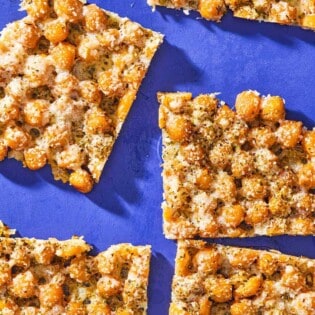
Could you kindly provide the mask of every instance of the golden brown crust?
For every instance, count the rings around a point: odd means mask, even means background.
[[[315,275],[315,261],[307,258],[290,256],[273,251],[265,251],[211,244],[201,241],[186,241],[178,241],[178,248],[176,258],[176,267],[172,287],[172,301],[169,313],[171,315],[183,314],[196,315],[217,315],[226,314],[237,315],[274,314],[275,309],[279,314],[306,315],[313,314],[315,306],[315,288],[313,280]]]
[[[164,201],[162,206],[164,219],[164,232],[167,238],[178,239],[191,238],[195,236],[208,237],[241,237],[257,235],[300,234],[314,234],[315,230],[314,218],[315,206],[315,198],[312,190],[315,186],[314,144],[314,131],[306,131],[301,122],[285,120],[284,100],[277,96],[262,97],[255,91],[244,91],[238,95],[235,104],[236,112],[217,99],[215,94],[203,95],[193,98],[190,93],[159,93],[158,98],[160,103],[159,122],[163,137],[163,169]]]
[[[188,0],[148,0],[148,4],[154,7],[157,6],[165,6],[171,8],[188,10],[194,10],[199,12],[203,18],[210,20],[219,21],[226,12],[226,8],[230,9],[235,17],[268,22],[272,22],[280,24],[295,25],[308,29],[315,30],[315,6],[314,1],[310,0],[291,1],[285,0],[281,1],[267,0],[251,0],[247,1],[241,0],[196,0],[192,1]]]
[[[147,288],[150,254],[150,246],[133,246],[129,244],[121,244],[112,246],[105,251],[100,253],[95,257],[88,255],[90,248],[81,238],[74,238],[64,241],[59,241],[55,239],[43,240],[19,238],[0,237],[0,314],[34,314],[38,315],[55,314],[65,314],[69,315],[76,314],[92,315],[101,314],[107,315],[118,314],[146,314],[147,304]]]
[[[94,183],[99,181],[102,171],[123,123],[136,96],[139,86],[162,39],[162,35],[142,27],[136,23],[99,8],[95,5],[84,5],[78,0],[32,1],[24,0],[21,7],[28,12],[27,17],[6,26],[0,37],[0,125],[1,129],[0,146],[0,161],[7,155],[22,161],[25,166],[32,170],[36,170],[49,163],[55,178],[71,184],[80,191],[85,193],[91,190]]]

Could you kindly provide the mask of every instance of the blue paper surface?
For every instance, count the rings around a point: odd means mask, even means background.
[[[315,124],[315,33],[298,28],[236,19],[229,14],[219,23],[204,21],[195,12],[186,17],[182,12],[161,8],[153,13],[143,0],[118,0],[94,1],[90,2],[129,18],[166,35],[165,40],[155,57],[108,162],[99,183],[89,195],[80,194],[67,185],[54,181],[48,166],[38,172],[32,172],[22,167],[21,163],[14,160],[6,160],[0,163],[0,219],[13,228],[22,236],[41,238],[56,237],[60,239],[68,238],[75,234],[84,236],[86,241],[94,246],[95,252],[101,251],[113,244],[124,242],[136,244],[151,244],[153,251],[149,288],[149,315],[166,315],[170,298],[176,243],[165,239],[162,233],[162,216],[160,204],[162,200],[161,159],[161,134],[157,124],[158,114],[157,91],[191,91],[194,95],[207,92],[221,92],[220,98],[233,106],[236,94],[245,89],[254,89],[264,94],[280,95],[285,98],[289,118],[303,121],[311,129]],[[282,236],[273,238],[259,237],[250,239],[218,240],[225,244],[271,248],[291,254],[315,258],[315,246],[314,237],[294,237]],[[0,0],[0,28],[10,21],[23,17],[24,13],[18,11],[19,0]]]

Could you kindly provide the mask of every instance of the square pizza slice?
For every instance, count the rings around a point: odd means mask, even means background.
[[[159,93],[158,98],[160,103],[159,116],[159,125],[162,130],[163,146],[163,171],[164,201],[162,205],[164,220],[164,232],[167,238],[220,237],[243,237],[257,235],[299,234],[304,235],[315,233],[315,198],[314,194],[315,182],[315,130],[307,130],[300,121],[286,120],[284,102],[280,96],[260,96],[258,92],[249,90],[241,93],[237,96],[235,104],[236,111],[217,99],[216,94],[200,95],[193,98],[191,93]]]
[[[20,238],[0,237],[0,314],[47,315],[63,314],[70,315],[94,315],[98,314],[107,315],[137,315],[146,314],[147,306],[147,288],[151,250],[149,246],[133,246],[129,244],[121,244],[115,245],[93,257],[88,254],[91,248],[82,238],[74,237],[68,240],[60,241],[52,238],[47,240]]]
[[[315,287],[314,283],[315,271],[315,260],[302,257],[289,256],[276,251],[257,250],[212,244],[197,240],[187,240],[178,242],[175,272],[172,285],[172,300],[169,311],[169,315],[223,315],[227,314],[236,315],[269,315],[280,314],[303,315],[313,315],[315,310]]]
[[[94,183],[99,181],[102,171],[130,108],[135,98],[141,82],[159,45],[162,41],[162,35],[145,28],[136,23],[100,8],[93,4],[85,5],[80,0],[45,0],[35,1],[23,0],[21,6],[27,13],[27,17],[9,24],[2,30],[0,40],[0,160],[8,156],[22,161],[25,166],[32,170],[36,170],[49,163],[52,168],[54,178],[67,182],[83,193],[90,192]]]
[[[198,11],[203,18],[214,21],[220,21],[228,9],[230,9],[235,17],[260,21],[271,22],[289,25],[296,25],[305,28],[315,30],[315,5],[313,0],[298,0],[294,1],[290,0],[283,0],[279,1],[273,0],[251,0],[247,1],[241,0],[148,0],[148,4],[154,7],[157,6],[163,6],[176,9],[182,9],[188,12],[189,10]]]

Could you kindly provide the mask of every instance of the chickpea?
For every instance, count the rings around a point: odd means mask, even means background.
[[[11,281],[11,269],[9,263],[2,259],[0,259],[0,287],[1,287],[5,285]]]
[[[228,129],[234,122],[235,118],[236,115],[234,111],[230,109],[227,105],[224,105],[218,108],[215,118],[214,119],[214,120],[217,125],[224,130]]]
[[[27,272],[20,273],[15,276],[12,281],[12,285],[11,285],[10,289],[13,295],[19,298],[29,298],[35,295],[36,293],[37,282],[36,279],[31,271],[25,271]]]
[[[86,315],[87,313],[85,306],[84,307],[83,303],[79,302],[71,301],[73,302],[69,302],[66,309],[66,315]]]
[[[291,148],[295,147],[298,142],[300,141],[302,130],[302,123],[298,121],[283,121],[282,123],[276,132],[277,139],[280,144],[285,148]]]
[[[188,92],[181,92],[180,94],[176,93],[159,93],[158,95],[158,99],[163,108],[164,108],[164,106],[170,110],[172,112],[178,114],[185,111],[187,109],[192,98],[192,94]]]
[[[77,48],[78,52],[78,56],[82,59],[87,62],[92,62],[97,61],[100,57],[101,50],[102,46],[101,40],[103,40],[99,37],[90,37],[86,36],[81,38]],[[111,69],[107,71],[111,72]]]
[[[38,99],[34,100],[32,100],[27,102],[24,107],[23,109],[24,119],[26,123],[32,126],[37,127],[42,127],[48,124],[50,119],[49,111],[49,107],[50,103],[46,100]]]
[[[183,310],[180,306],[173,302],[170,305],[169,311],[169,315],[190,315],[188,311]]]
[[[257,260],[258,256],[258,254],[254,251],[250,250],[246,250],[248,251],[244,251],[241,256],[237,253],[233,253],[229,258],[231,266],[237,268],[243,268],[243,269],[247,268]]]
[[[86,244],[84,240],[80,238],[73,238],[70,240],[62,241],[62,243],[59,247],[56,252],[56,255],[65,259],[68,259],[73,256],[79,256],[86,252],[90,250],[90,246]]]
[[[49,2],[48,0],[33,0],[31,1],[25,0],[22,2],[22,6],[27,12],[27,14],[35,20],[44,18],[48,16],[50,11]]]
[[[198,188],[202,190],[206,190],[210,189],[211,185],[213,181],[213,179],[209,172],[205,167],[204,169],[202,169],[198,176],[196,178],[196,183],[195,183]]]
[[[85,161],[85,155],[81,148],[76,144],[74,144],[69,146],[64,150],[56,154],[56,161],[59,167],[64,168],[71,170],[73,170],[80,169],[82,165]]]
[[[234,200],[235,197],[237,192],[235,183],[233,177],[224,172],[217,174],[216,180],[214,184],[214,186],[218,195],[218,198],[227,202]]]
[[[73,68],[76,52],[76,47],[68,43],[60,43],[52,49],[51,54],[53,59],[56,66],[57,67],[63,70],[67,70],[69,71]]]
[[[244,219],[245,214],[245,210],[244,207],[239,204],[235,204],[237,205],[232,205],[224,206],[220,209],[219,214],[220,212],[220,216],[219,220],[223,219],[222,220],[223,225],[227,225],[226,226],[235,228],[240,225],[240,224]]]
[[[211,315],[211,311],[212,303],[207,296],[204,296],[199,299],[199,315]]]
[[[30,137],[29,134],[20,127],[16,126],[10,126],[5,129],[4,134],[3,136],[5,141],[8,146],[9,147],[14,150],[21,150],[25,149],[28,145],[30,141]]]
[[[198,9],[202,17],[208,20],[219,21],[222,17],[226,11],[226,9],[224,1],[220,0],[210,1],[204,0],[200,0],[199,3]]]
[[[253,226],[264,222],[268,219],[269,215],[269,211],[268,206],[264,201],[258,201],[253,203],[248,207],[248,208],[246,212],[245,221],[248,224]]]
[[[263,281],[261,277],[259,276],[254,276],[250,278],[244,284],[239,286],[235,291],[234,294],[236,299],[239,299],[253,296],[257,294],[261,287],[263,283]]]
[[[88,114],[86,122],[86,129],[88,133],[96,134],[97,133],[107,133],[111,132],[113,127],[111,119],[101,110],[100,109],[96,109],[89,113]]]
[[[304,135],[302,142],[303,147],[304,151],[308,154],[309,157],[315,157],[315,130],[310,130],[312,131],[307,131]]]
[[[18,103],[12,96],[6,96],[0,100],[0,123],[5,124],[9,122],[18,118],[20,113]]]
[[[123,35],[123,42],[127,44],[128,45],[134,45],[134,46],[142,48],[144,46],[145,42],[146,34],[143,28],[138,25],[137,24],[130,21],[125,21],[121,27],[120,31]]]
[[[48,140],[50,147],[54,148],[63,147],[67,145],[69,143],[70,139],[70,132],[67,125],[59,125],[53,124],[55,125],[48,126],[44,134],[44,138]]]
[[[118,75],[111,70],[107,70],[100,73],[98,80],[99,85],[101,89],[105,96],[111,97],[118,96],[123,92],[123,86],[121,82],[119,80]]]
[[[278,163],[278,156],[271,151],[270,149],[265,148],[261,148],[254,151],[254,158],[255,162],[254,163],[256,170],[257,170],[262,174],[266,176],[267,176],[272,173],[274,174],[279,172]]]
[[[40,36],[40,31],[36,25],[34,24],[27,24],[23,22],[20,22],[19,27],[20,27],[19,34],[19,39],[18,39],[24,47],[29,48],[35,48],[39,40]]]
[[[233,154],[233,150],[232,145],[228,143],[223,141],[218,141],[220,142],[215,143],[209,155],[210,162],[217,168],[223,169],[229,164],[231,159],[231,155]]]
[[[83,4],[80,0],[55,0],[54,3],[54,9],[57,15],[71,22],[75,22],[81,19],[82,18],[82,14]]]
[[[270,148],[276,141],[277,140],[275,135],[273,131],[272,131],[270,127],[256,127],[251,129],[250,129],[248,137],[250,142],[253,147],[258,148]]]
[[[291,222],[291,230],[294,232],[292,233],[301,234],[307,235],[312,234],[315,232],[315,227],[313,218],[307,217],[309,218],[295,217],[297,218],[292,218],[290,224]]]
[[[20,315],[39,315],[39,311],[38,308],[31,306],[27,306],[23,307],[23,306],[19,309],[21,309]]]
[[[306,164],[302,166],[298,173],[298,179],[299,185],[300,185],[308,189],[314,189],[315,187],[315,168],[314,164],[309,162],[309,163]]]
[[[209,278],[205,280],[205,288],[207,292],[212,300],[218,303],[223,303],[227,302],[232,299],[232,286],[229,280],[222,277],[219,277],[215,279],[209,279]]]
[[[242,195],[249,200],[263,199],[263,198],[267,196],[268,190],[267,184],[266,181],[263,176],[256,174],[258,175],[254,175],[242,179]]]
[[[112,277],[107,275],[104,275],[98,280],[97,285],[97,291],[99,295],[105,298],[107,298],[118,293],[122,290],[122,285],[119,281]]]
[[[310,214],[313,212],[315,212],[315,196],[313,195],[314,194],[301,192],[294,195],[293,198],[295,208],[302,214]]]
[[[76,257],[72,259],[71,262],[70,266],[68,267],[68,271],[71,278],[81,283],[89,280],[91,276],[91,274],[88,269],[87,266],[87,261],[85,257]]]
[[[203,150],[202,146],[197,143],[191,143],[183,145],[180,147],[180,151],[184,157],[186,161],[192,164],[199,163],[204,159],[205,155],[204,148]]]
[[[101,103],[102,95],[101,91],[98,88],[98,86],[94,81],[90,80],[83,80],[85,81],[80,81],[79,85],[80,89],[80,94],[87,102],[92,103],[96,105],[98,105]]]
[[[295,290],[298,291],[302,290],[306,285],[306,280],[304,276],[297,268],[290,265],[288,266],[286,266],[286,267],[283,274],[282,273],[281,281],[283,284],[285,286]]]
[[[259,16],[255,8],[249,5],[244,5],[242,4],[241,6],[234,10],[233,15],[235,17],[246,19],[256,20]]]
[[[199,271],[207,273],[216,273],[217,271],[220,267],[222,263],[222,258],[219,252],[218,252],[213,248],[204,248],[206,249],[199,250],[195,255],[193,259],[193,263],[198,270]]]
[[[250,300],[242,299],[244,300],[242,300],[238,302],[234,302],[231,306],[230,311],[231,315],[255,315],[257,314]]]
[[[181,276],[186,276],[190,274],[190,272],[189,268],[191,264],[191,257],[188,251],[185,250],[181,252],[181,253],[177,258],[177,262],[176,267],[175,274]]]
[[[249,152],[243,151],[239,151],[235,153],[234,153],[232,157],[231,164],[231,169],[233,176],[237,178],[241,178],[244,176],[251,174],[254,170],[254,157]]]
[[[287,201],[282,198],[281,194],[279,194],[277,195],[271,196],[269,199],[269,209],[271,214],[277,217],[286,217],[291,214],[291,209],[290,205]]]
[[[48,283],[50,284],[46,284],[39,287],[39,299],[41,306],[46,307],[51,307],[55,305],[59,305],[62,304],[64,298],[63,294],[63,290],[61,285],[53,283]]]
[[[266,275],[269,276],[271,276],[277,271],[278,267],[277,262],[270,253],[263,253],[259,256],[258,260],[257,265],[260,271]]]
[[[26,166],[31,170],[37,170],[45,166],[47,159],[46,153],[41,149],[37,147],[33,147],[35,148],[31,148],[24,151],[24,161]]]
[[[37,246],[37,250],[36,251],[34,250],[33,254],[35,259],[38,264],[47,265],[49,265],[54,257],[55,253],[55,247],[53,244],[49,244],[45,243],[47,244],[41,244]]]
[[[4,160],[7,155],[8,151],[8,148],[3,139],[0,139],[0,161]]]
[[[166,126],[165,128],[167,133],[171,140],[175,141],[176,142],[183,142],[188,140],[192,131],[193,127],[190,121],[189,121],[185,118],[181,116],[170,115],[166,121]]]
[[[111,310],[109,306],[105,304],[101,304],[97,303],[99,304],[93,304],[88,306],[88,314],[91,315],[110,315],[112,314]]]
[[[302,18],[301,23],[301,25],[306,28],[315,29],[315,14],[307,14]]]
[[[92,190],[94,182],[90,174],[86,171],[82,169],[79,169],[70,174],[70,178],[69,179],[70,185],[71,185],[76,188],[79,192],[86,193],[90,192]]]
[[[272,3],[269,15],[270,21],[276,22],[280,24],[295,24],[297,19],[297,10],[295,7],[284,1],[280,1],[276,3]]]
[[[67,24],[64,20],[57,18],[59,19],[52,19],[48,21],[44,24],[43,31],[44,36],[51,42],[54,44],[56,44],[63,41],[67,38],[69,34],[69,30]]]
[[[84,20],[84,24],[87,31],[94,32],[104,31],[106,29],[107,23],[108,18],[104,11],[99,8],[96,5],[92,4],[90,5],[84,6],[83,10]]]
[[[262,99],[261,108],[262,106],[261,113],[261,118],[264,120],[274,122],[278,122],[284,119],[285,117],[285,108],[284,101],[281,97],[277,96],[267,96]]]
[[[259,115],[261,99],[259,95],[256,91],[244,91],[237,95],[235,106],[236,110],[236,113],[243,119],[248,122],[253,120]]]
[[[206,94],[201,94],[199,95],[193,99],[193,107],[207,113],[209,115],[210,113],[210,115],[216,111],[218,103],[218,101],[214,96]],[[189,93],[187,93],[190,97],[188,100],[190,100],[191,99],[191,94]],[[169,108],[172,110],[170,107]]]

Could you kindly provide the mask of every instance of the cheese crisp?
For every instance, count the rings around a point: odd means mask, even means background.
[[[47,315],[63,314],[68,315],[132,315],[146,314],[147,304],[147,286],[149,269],[150,251],[150,246],[133,246],[129,244],[121,244],[113,246],[94,257],[87,255],[90,248],[81,238],[74,238],[64,241],[59,241],[55,239],[42,240],[19,238],[0,237],[0,314]]]
[[[303,235],[315,233],[315,198],[312,190],[315,186],[315,130],[310,131],[303,127],[302,122],[285,119],[284,100],[278,96],[261,96],[255,91],[244,91],[237,96],[235,105],[236,112],[217,99],[215,94],[203,95],[193,98],[191,93],[159,93],[158,97],[160,104],[159,123],[163,136],[163,173],[164,195],[163,209],[164,219],[164,232],[167,238],[220,237],[241,237],[258,235],[298,234]]]
[[[93,4],[85,5],[79,0],[24,0],[21,5],[27,12],[27,17],[9,24],[2,30],[0,42],[0,161],[8,156],[22,161],[25,166],[32,170],[41,169],[47,162],[51,165],[54,177],[70,184],[83,193],[87,193],[92,189],[94,182],[98,182],[104,166],[135,97],[140,84],[158,47],[162,41],[162,35],[151,31],[125,18],[121,18],[113,13],[102,10]]]
[[[207,244],[203,241],[179,241],[178,246],[175,273],[172,286],[172,301],[169,312],[170,315],[224,315],[228,314],[235,315],[256,315],[260,314],[269,315],[279,314],[302,315],[313,315],[315,308],[315,287],[314,283],[315,271],[315,260],[299,257],[290,256],[275,252]]]
[[[251,0],[247,1],[241,0],[148,0],[148,4],[154,7],[157,6],[165,6],[171,8],[198,11],[202,17],[208,20],[220,21],[221,19],[228,9],[232,10],[234,16],[236,17],[267,22],[272,22],[280,24],[295,25],[310,29],[315,29],[315,5],[314,1],[310,0],[291,1],[285,0],[276,1],[274,0]]]

